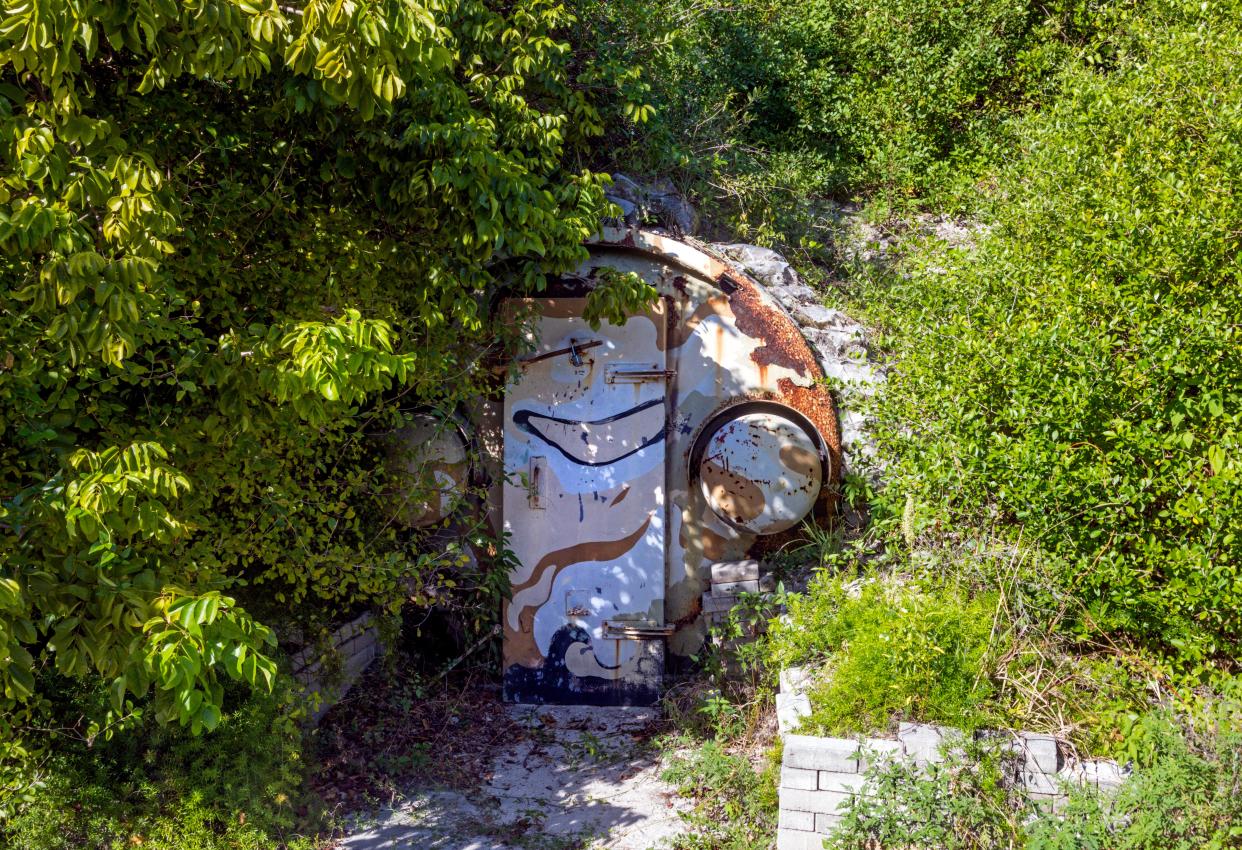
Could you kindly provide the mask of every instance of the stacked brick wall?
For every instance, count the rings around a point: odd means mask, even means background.
[[[958,730],[915,723],[901,723],[896,739],[867,738],[847,739],[796,734],[793,730],[811,706],[804,693],[807,678],[798,670],[783,672],[777,710],[784,742],[779,794],[778,850],[821,850],[826,833],[839,823],[850,799],[866,790],[864,773],[870,761],[906,760],[920,766],[942,759],[941,745],[962,735]],[[1064,797],[1066,783],[1085,784],[1104,790],[1113,790],[1123,783],[1125,771],[1111,760],[1080,760],[1068,757],[1067,750],[1051,735],[1022,732],[1004,736],[1014,752],[1016,768],[1010,780],[1034,800],[1043,800],[1055,807]]]
[[[291,661],[294,677],[301,685],[310,702],[313,722],[317,723],[330,707],[343,698],[380,653],[381,646],[371,614],[365,614],[335,630],[327,647],[308,647],[292,656]]]

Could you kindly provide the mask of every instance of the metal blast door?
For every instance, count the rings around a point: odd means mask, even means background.
[[[568,298],[522,302],[538,310],[539,348],[522,360],[519,379],[505,388],[503,523],[518,564],[510,575],[512,596],[503,609],[506,699],[521,702],[585,704],[645,704],[657,700],[663,671],[665,565],[667,402],[670,373],[666,371],[667,306],[662,301],[618,327],[607,323],[593,331],[581,317],[586,299]]]

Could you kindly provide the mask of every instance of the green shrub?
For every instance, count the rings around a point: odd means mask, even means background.
[[[825,734],[846,734],[884,729],[895,716],[947,724],[968,729],[978,727],[995,709],[988,703],[994,691],[987,669],[1000,648],[993,639],[996,630],[997,600],[991,593],[968,598],[956,591],[936,586],[894,585],[875,580],[848,582],[822,571],[813,582],[806,595],[788,597],[789,617],[772,623],[767,654],[775,666],[812,662],[823,672],[822,681],[810,690],[812,712],[803,727]]]
[[[290,693],[279,687],[276,696],[252,696],[223,717],[215,732],[198,738],[157,724],[150,718],[131,734],[97,741],[91,746],[70,738],[55,737],[48,756],[38,767],[38,783],[17,816],[0,821],[0,845],[28,850],[129,850],[137,845],[170,850],[265,850],[313,846],[313,840],[298,837],[303,830],[315,831],[317,806],[304,792],[305,766],[302,759],[302,736]]]
[[[584,82],[576,87],[561,38],[570,18],[555,2],[171,3],[49,0],[36,6],[6,6],[0,17],[0,633],[0,749],[9,750],[7,716],[39,703],[46,671],[110,686],[112,701],[90,720],[102,725],[142,708],[199,732],[219,723],[225,683],[241,680],[265,690],[274,672],[270,627],[352,615],[365,606],[396,609],[421,585],[449,589],[438,560],[419,552],[419,538],[391,522],[392,497],[383,480],[381,436],[403,426],[412,408],[474,398],[494,380],[478,361],[517,341],[513,324],[485,306],[501,285],[531,292],[587,257],[582,242],[599,227],[606,177],[578,169],[573,153],[600,128]],[[621,278],[598,308],[630,303]],[[608,87],[612,71],[595,69],[589,84]]]
[[[1035,3],[1028,0],[876,0],[749,0],[724,6],[680,0],[664,4],[578,0],[572,5],[584,24],[577,40],[584,65],[645,68],[643,99],[654,106],[654,117],[640,129],[619,121],[608,122],[607,160],[629,171],[679,175],[746,237],[780,242],[799,236],[815,239],[823,212],[814,200],[827,194],[850,197],[879,191],[898,204],[910,198],[965,198],[973,180],[1008,151],[1007,119],[1040,100],[1047,81],[1076,45],[1088,42],[1117,15],[1108,3]],[[613,112],[633,106],[624,86]]]
[[[1160,712],[1145,716],[1132,734],[1141,746],[1136,772],[1122,787],[1114,800],[1078,789],[1072,796],[1069,805],[1056,817],[1041,818],[1030,830],[1029,850],[1199,850],[1242,846],[1242,727],[1235,724],[1195,732],[1194,725]]]
[[[824,845],[831,850],[871,850],[876,847],[894,850],[935,847],[939,850],[984,850],[1020,847],[1024,838],[1022,823],[1030,807],[1020,795],[1012,795],[1002,780],[1008,766],[997,747],[969,740],[946,743],[943,760],[918,768],[909,763],[872,760],[865,772],[869,782],[869,793],[853,798],[839,825]]]
[[[894,461],[887,498],[891,515],[913,498],[923,519],[954,529],[994,526],[1022,529],[1023,540],[1061,563],[1062,584],[1086,605],[1069,620],[1081,634],[1123,633],[1175,660],[1191,682],[1234,668],[1242,652],[1242,352],[1237,327],[1242,301],[1238,278],[1238,178],[1242,173],[1242,88],[1237,85],[1236,60],[1242,41],[1238,4],[1162,2],[1127,22],[1110,40],[1112,62],[1106,72],[1078,64],[1064,71],[1054,101],[1017,127],[1020,157],[1000,173],[992,197],[993,229],[974,252],[917,250],[897,273],[859,282],[859,305],[882,327],[895,350],[895,364],[878,412],[883,445]]]

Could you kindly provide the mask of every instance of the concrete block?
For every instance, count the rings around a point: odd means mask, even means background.
[[[798,790],[818,790],[818,771],[782,766],[780,783],[780,787]]]
[[[1083,762],[1082,766],[1086,781],[1103,791],[1110,791],[1115,790],[1123,784],[1128,772],[1114,760],[1089,760]]]
[[[818,771],[818,789],[822,791],[829,791],[851,795],[859,793],[865,787],[867,780],[862,774],[854,773],[842,773],[830,771]]]
[[[854,796],[852,793],[824,791],[809,791],[781,788],[778,793],[780,810],[785,810],[831,814],[838,814],[838,807]]]
[[[780,809],[777,826],[781,829],[787,829],[811,832],[815,830],[816,816],[814,812]]]
[[[1022,770],[1019,776],[1020,781],[1030,795],[1037,795],[1054,796],[1061,793],[1061,787],[1057,779],[1057,774],[1050,775],[1038,770]]]
[[[710,592],[702,594],[702,611],[705,615],[708,614],[724,613],[731,609],[736,603],[736,598],[728,596],[716,596]]]
[[[868,739],[863,742],[860,754],[860,770],[864,770],[868,766],[874,764],[889,764],[900,761],[905,755],[903,743],[898,740],[876,739]]]
[[[1088,778],[1082,762],[1078,761],[1068,761],[1061,768],[1055,776],[1062,782],[1066,782],[1081,785],[1088,784]]]
[[[776,696],[776,709],[779,732],[783,735],[791,732],[799,726],[802,719],[811,713],[811,705],[809,699],[805,694],[798,693],[782,694]]]
[[[858,754],[860,745],[855,741],[846,739],[828,738],[791,734],[786,736],[784,741],[783,764],[792,767],[839,772],[857,772],[859,765]]]
[[[827,834],[836,828],[844,818],[839,814],[832,814],[818,813],[814,815],[814,824],[815,832],[822,834]]]
[[[748,580],[727,582],[713,583],[712,588],[712,595],[716,597],[735,597],[743,593],[759,593],[759,582],[756,578],[755,580]]]
[[[942,757],[940,750],[950,730],[933,725],[902,722],[899,727],[898,737],[904,748],[906,755],[914,759],[916,763],[924,764],[930,762],[940,761]]]
[[[1047,774],[1055,774],[1059,768],[1058,747],[1056,739],[1052,735],[1023,732],[1019,734],[1019,746],[1025,761],[1026,770],[1037,770]]]
[[[823,850],[824,839],[821,833],[799,831],[784,829],[778,829],[777,838],[777,850]]]
[[[806,689],[812,678],[809,671],[801,667],[790,667],[780,671],[779,677],[780,693],[787,693],[801,692]]]
[[[738,561],[718,562],[711,564],[711,580],[713,584],[748,581],[757,581],[760,577],[760,566],[759,561],[752,559]]]

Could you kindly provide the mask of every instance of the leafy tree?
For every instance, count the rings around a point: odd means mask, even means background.
[[[391,431],[415,404],[448,407],[483,388],[488,371],[475,368],[515,339],[513,328],[496,327],[488,305],[501,280],[526,291],[579,262],[604,210],[604,177],[571,167],[569,159],[601,122],[555,34],[570,21],[560,5],[546,0],[344,0],[277,3],[273,0],[36,0],[5,4],[0,14],[0,465],[0,760],[22,758],[21,729],[47,707],[58,678],[70,676],[107,687],[87,736],[134,717],[152,696],[158,717],[198,730],[216,726],[228,679],[266,687],[275,673],[271,624],[290,604],[342,612],[360,604],[393,606],[446,568],[389,523],[375,435]],[[619,287],[608,302],[625,305],[639,295]]]

